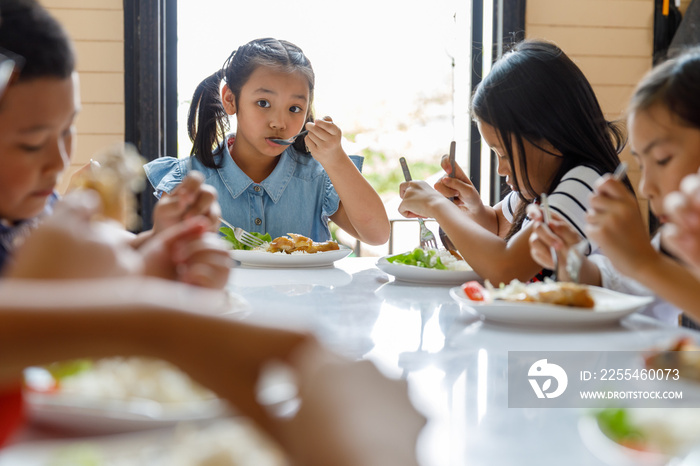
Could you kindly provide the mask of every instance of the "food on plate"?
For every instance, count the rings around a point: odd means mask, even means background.
[[[249,250],[254,249],[242,243],[236,239],[233,230],[229,227],[224,226],[219,229],[220,233],[222,234],[224,239],[232,244],[232,249],[239,250]],[[269,233],[262,234],[257,232],[249,232],[254,236],[260,239],[265,243],[269,243],[273,240]]]
[[[468,298],[473,301],[486,301],[488,296],[488,292],[486,290],[479,282],[475,281],[469,281],[462,284],[462,289]]]
[[[228,227],[222,227],[218,230],[224,235],[223,237],[233,245],[233,249],[242,250],[249,250],[273,253],[288,254],[306,254],[336,250],[341,249],[336,241],[316,242],[309,238],[299,234],[292,233],[273,239],[269,233],[262,234],[253,231],[249,233],[264,241],[262,245],[256,248],[252,248],[243,244],[235,238],[233,230]]]
[[[118,443],[111,439],[103,440],[98,438],[73,441],[67,440],[56,445],[44,464],[55,465],[128,466],[288,466],[290,463],[280,447],[254,425],[242,418],[227,418],[202,425],[194,424],[182,424],[171,433],[144,433],[138,437],[134,435],[121,437]]]
[[[391,263],[395,263],[426,268],[442,270],[469,271],[471,268],[466,261],[458,259],[447,250],[435,249],[427,249],[417,248],[412,251],[388,257],[386,260]]]
[[[677,340],[667,349],[653,351],[645,357],[645,364],[648,369],[678,369],[684,379],[690,379],[696,381],[700,381],[700,346],[696,345],[690,337],[682,337]]]
[[[84,399],[95,399],[125,401],[137,399],[146,399],[161,403],[177,403],[213,400],[217,398],[214,393],[196,383],[187,375],[176,367],[165,361],[154,359],[134,357],[128,358],[115,357],[99,359],[95,361],[77,360],[55,363],[43,368],[33,367],[25,370],[25,379],[28,389],[36,391],[78,396]]]
[[[259,248],[272,253],[282,252],[287,254],[298,253],[314,253],[335,250],[339,250],[339,246],[337,242],[333,241],[319,242],[315,242],[309,238],[299,234],[292,233],[288,233],[287,236],[282,236],[274,239],[267,245],[262,246]]]
[[[138,153],[134,146],[129,144],[117,144],[100,153],[92,160],[89,169],[83,170],[77,175],[74,184],[74,189],[89,189],[95,191],[100,197],[102,205],[102,217],[115,220],[128,228],[137,227],[139,222],[136,205],[136,193],[142,191],[145,181],[145,173],[143,169],[144,160]]]
[[[470,300],[488,302],[494,300],[499,300],[515,302],[527,302],[549,304],[580,308],[591,308],[595,307],[595,302],[587,286],[568,282],[557,282],[550,280],[525,284],[516,279],[507,285],[502,284],[497,288],[493,287],[487,279],[484,286],[473,280],[462,285],[462,289]]]
[[[609,438],[615,442],[625,447],[640,451],[666,454],[672,456],[681,454],[700,440],[700,417],[692,410],[664,410],[656,408],[606,408],[595,413],[595,418],[601,431]]]

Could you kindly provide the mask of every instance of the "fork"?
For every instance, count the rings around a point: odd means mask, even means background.
[[[257,248],[263,245],[264,241],[239,227],[235,227],[224,219],[219,216],[219,220],[225,225],[232,229],[234,233],[234,237],[240,242],[246,246],[253,248]]]
[[[551,221],[551,214],[549,208],[548,199],[546,194],[542,192],[541,199],[541,204],[543,212],[545,222],[545,226],[549,229],[549,225]],[[556,251],[553,246],[550,246],[550,252],[553,261],[553,265],[552,274],[550,278],[555,281],[557,280],[558,261],[558,257]]]
[[[418,217],[417,219],[420,226],[419,240],[420,246],[423,249],[429,248],[433,249],[437,249],[437,242],[434,235],[425,225],[423,219]],[[407,163],[404,157],[400,157],[399,159],[404,175],[405,181],[411,181],[412,179]]]

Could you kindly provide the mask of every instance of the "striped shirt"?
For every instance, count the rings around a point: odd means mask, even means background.
[[[602,176],[595,169],[584,166],[577,166],[567,172],[563,177],[552,193],[548,195],[549,205],[551,211],[555,212],[569,223],[585,239],[584,227],[586,223],[585,215],[590,203],[590,198],[595,182]],[[506,219],[512,223],[516,209],[521,200],[516,192],[511,192],[505,197],[503,212]],[[589,254],[597,249],[597,244],[592,244],[587,252]],[[523,229],[531,220],[527,217],[523,223]]]

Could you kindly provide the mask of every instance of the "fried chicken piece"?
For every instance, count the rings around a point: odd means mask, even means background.
[[[339,249],[339,245],[335,241],[315,242],[309,238],[299,234],[292,233],[288,233],[288,237],[284,236],[276,238],[271,242],[267,250],[269,252],[284,252],[288,254],[299,251],[310,253],[322,252]]]
[[[590,294],[589,290],[585,287],[574,283],[566,282],[559,282],[556,287],[548,290],[539,291],[538,302],[574,307],[589,308],[593,308],[595,304],[594,300]]]

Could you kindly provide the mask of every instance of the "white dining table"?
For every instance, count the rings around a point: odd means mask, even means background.
[[[485,321],[467,307],[459,305],[449,294],[450,286],[425,286],[402,282],[376,268],[376,258],[345,258],[326,268],[286,269],[239,267],[233,271],[229,288],[248,303],[244,319],[261,322],[297,326],[311,331],[323,342],[336,351],[351,358],[371,360],[388,376],[407,380],[412,403],[428,420],[418,440],[417,455],[421,466],[484,465],[606,465],[585,446],[578,428],[583,410],[575,408],[508,408],[508,351],[643,351],[668,345],[681,335],[697,336],[696,332],[666,325],[647,316],[632,314],[615,324],[599,327],[547,328],[497,324]]]
[[[428,420],[418,439],[416,455],[421,466],[566,465],[606,465],[584,443],[579,428],[583,410],[576,408],[508,408],[508,353],[515,351],[640,351],[666,346],[682,335],[698,336],[697,332],[666,325],[649,317],[633,314],[607,326],[554,328],[497,324],[483,319],[474,310],[455,301],[448,292],[453,285],[428,286],[403,282],[379,269],[374,257],[346,257],[326,267],[288,268],[238,266],[233,269],[227,289],[236,297],[236,311],[229,317],[254,322],[287,326],[308,330],[333,350],[353,360],[370,360],[388,377],[406,380],[411,403]],[[30,425],[17,442],[61,440],[61,434],[36,430]],[[0,451],[0,464],[8,464],[10,456]]]

